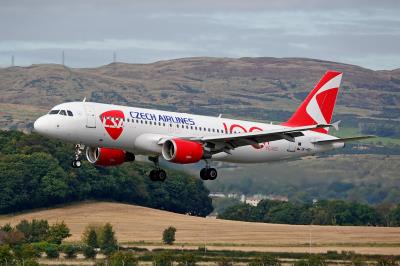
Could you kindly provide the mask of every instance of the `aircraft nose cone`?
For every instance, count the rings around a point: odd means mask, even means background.
[[[41,134],[42,132],[43,134],[46,130],[46,122],[44,117],[41,117],[37,119],[34,123],[34,131]]]

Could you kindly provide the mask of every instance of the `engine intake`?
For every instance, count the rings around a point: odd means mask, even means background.
[[[98,166],[114,166],[122,164],[122,163],[135,160],[135,156],[132,153],[117,149],[106,148],[88,147],[86,150],[86,155],[87,159],[89,162]]]
[[[202,144],[197,142],[180,139],[171,139],[164,142],[162,149],[162,154],[165,160],[176,163],[185,164],[192,163],[196,163],[202,159],[204,154],[204,150]]]

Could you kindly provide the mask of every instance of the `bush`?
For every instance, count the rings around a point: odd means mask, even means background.
[[[166,251],[158,253],[156,253],[153,257],[153,265],[156,266],[172,266],[174,260],[172,255],[170,252]]]
[[[0,265],[6,264],[6,262],[9,263],[14,259],[14,257],[12,253],[12,251],[9,245],[0,245]]]
[[[196,266],[196,264],[198,260],[196,256],[192,253],[182,253],[178,258],[178,265],[181,266]]]
[[[174,243],[175,239],[176,228],[171,226],[164,230],[163,235],[163,240],[164,244],[172,245]]]
[[[275,257],[270,255],[265,255],[260,257],[259,257],[255,259],[250,262],[249,266],[267,266],[265,265],[272,266],[279,266],[281,265],[279,260]]]
[[[228,259],[230,258],[222,257],[217,263],[218,266],[233,266],[233,264],[232,260]]]
[[[15,248],[14,251],[16,256],[21,259],[27,259],[36,258],[40,257],[40,252],[31,244],[24,244],[20,246]]]
[[[65,253],[66,258],[76,258],[77,255],[76,255],[79,250],[79,247],[75,246],[76,245],[64,244],[66,245],[62,245],[61,248],[62,252]]]
[[[58,246],[54,244],[49,244],[45,247],[45,251],[47,258],[59,258],[59,253]]]
[[[379,266],[397,266],[398,264],[396,262],[396,258],[393,256],[384,256],[386,257],[382,257],[378,259],[377,264]]]
[[[95,258],[97,253],[96,251],[93,247],[89,246],[84,246],[82,252],[83,250],[83,254],[86,259],[93,259]]]
[[[35,260],[33,259],[29,259],[23,262],[25,263],[22,265],[27,266],[37,266],[41,265]]]
[[[326,265],[324,258],[319,255],[308,255],[310,256],[306,259],[300,260],[295,262],[294,265],[295,266],[321,266]]]
[[[120,251],[112,254],[110,258],[110,266],[122,266],[120,265],[129,266],[137,266],[138,264],[138,260],[134,255],[133,253],[124,251]]]

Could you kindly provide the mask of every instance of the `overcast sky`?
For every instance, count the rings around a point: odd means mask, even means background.
[[[113,61],[113,50],[117,55],[117,61],[135,63],[152,62],[165,59],[199,56],[234,57],[307,57],[349,63],[373,69],[391,69],[400,68],[400,1],[369,0],[298,0],[181,0],[108,0],[0,0],[0,66],[7,66],[11,64],[11,55],[15,56],[15,65],[26,65],[40,63],[60,63],[62,50],[65,50],[66,64],[72,67],[89,67],[107,64]]]

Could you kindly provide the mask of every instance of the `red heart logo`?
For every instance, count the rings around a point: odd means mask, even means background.
[[[107,132],[110,136],[111,138],[115,140],[119,138],[119,137],[122,133],[123,132],[124,120],[125,117],[123,112],[119,110],[111,110],[105,112],[100,115],[100,118]]]

